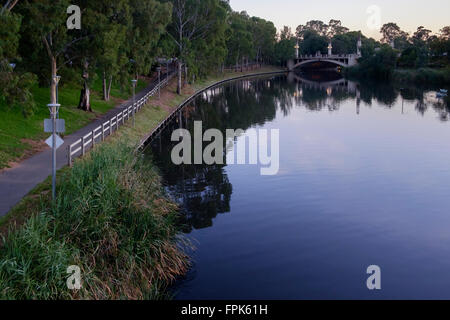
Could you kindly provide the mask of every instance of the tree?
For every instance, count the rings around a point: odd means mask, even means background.
[[[254,46],[256,53],[256,61],[270,60],[273,56],[273,52],[276,39],[276,29],[273,23],[257,17],[252,17],[251,31],[253,35],[253,40]]]
[[[294,36],[290,27],[286,26],[284,26],[282,30],[280,32],[279,36],[279,40],[289,40],[293,38],[294,38]]]
[[[413,43],[422,42],[420,43],[428,42],[429,39],[432,32],[431,30],[425,29],[426,28],[422,26],[421,25],[413,35],[413,37],[412,35]]]
[[[419,26],[417,30],[412,37],[412,42],[414,46],[416,57],[415,65],[417,68],[422,67],[428,64],[429,60],[430,46],[431,35],[432,31],[424,28],[423,26]]]
[[[202,62],[194,55],[199,52],[195,49],[204,49],[210,45],[216,45],[222,41],[224,46],[225,30],[226,8],[221,0],[170,0],[173,6],[172,21],[168,28],[168,33],[177,46],[178,66],[178,79],[177,92],[181,94],[182,78],[182,67],[183,61],[189,60],[193,62],[192,68],[196,68],[197,64]],[[218,42],[218,38],[222,38]]]
[[[285,26],[280,32],[279,39],[275,46],[275,50],[274,57],[275,61],[274,62],[281,65],[285,63],[290,59],[293,59],[295,56],[295,51],[296,39],[292,33],[290,28]]]
[[[20,49],[22,57],[25,57],[27,66],[37,74],[44,83],[50,73],[50,103],[56,103],[56,77],[59,69],[73,61],[73,46],[84,38],[75,33],[69,34],[67,31],[66,20],[68,16],[64,14],[71,3],[67,0],[54,1],[50,0],[28,0],[18,7],[18,12],[28,18],[23,20],[22,31],[24,35],[21,39]],[[44,67],[40,65],[46,60]]]
[[[394,46],[400,48],[404,46],[405,42],[407,42],[408,34],[400,29],[400,28],[397,24],[393,23],[388,23],[383,25],[380,31],[383,37],[382,36],[381,42],[388,44],[394,44]]]
[[[349,68],[347,72],[351,75],[354,75],[358,77],[369,78],[381,80],[387,80],[392,77],[393,71],[396,65],[397,57],[396,51],[392,49],[389,45],[385,44],[373,55],[363,56],[359,61],[359,65],[353,68]]]
[[[160,53],[157,47],[159,41],[167,26],[171,21],[171,16],[172,8],[171,3],[161,3],[155,0],[130,0],[132,20],[132,25],[128,32],[127,36],[129,52],[129,57],[134,60],[136,78],[138,74],[147,73],[153,63],[156,56]]]
[[[5,4],[4,4],[0,10],[0,15],[2,15],[6,13],[7,12],[11,12],[11,11],[15,6],[18,2],[18,0],[7,0]]]
[[[450,40],[450,26],[447,26],[443,27],[440,31],[440,39],[446,40]]]
[[[331,19],[329,22],[328,26],[327,37],[330,39],[338,35],[342,35],[350,31],[349,30],[349,29],[343,26],[340,20],[337,20]]]
[[[322,36],[320,35],[316,32],[312,30],[307,30],[304,34],[303,40],[300,45],[300,49],[302,54],[306,54],[311,55],[318,53],[316,52],[326,53],[327,49],[328,43],[326,36]]]
[[[244,57],[250,58],[254,58],[255,56],[252,33],[251,34],[250,18],[246,12],[236,13],[238,12],[232,12],[228,19],[229,27],[227,33],[227,41],[226,43],[228,51],[227,58],[227,63],[231,65],[232,64],[236,64],[237,67]]]
[[[18,52],[20,37],[20,29],[23,17],[10,11],[18,4],[18,0],[12,1],[8,0],[0,9],[0,98],[7,105],[11,107],[20,106],[24,116],[32,115],[35,104],[31,91],[31,87],[35,84],[36,80],[34,75],[30,73],[21,71],[17,72],[14,68],[20,60]]]
[[[319,36],[325,37],[329,36],[328,35],[329,26],[323,22],[319,20],[311,20],[306,23],[306,29],[308,29],[316,32]]]

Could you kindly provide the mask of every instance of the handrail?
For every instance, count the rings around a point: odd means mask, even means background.
[[[120,126],[125,124],[125,117],[128,122],[130,115],[138,112],[156,92],[166,86],[176,73],[174,71],[136,102],[126,107],[120,112],[111,118],[95,129],[74,142],[68,146],[68,165],[72,167],[73,159],[85,155],[88,150],[94,148],[96,144],[103,141],[114,132],[118,130]]]

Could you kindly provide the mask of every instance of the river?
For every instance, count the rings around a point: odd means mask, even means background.
[[[279,129],[279,170],[277,175],[261,176],[259,165],[174,165],[169,157],[175,142],[170,141],[172,131],[180,126],[180,119],[176,119],[155,139],[146,153],[160,167],[168,193],[178,202],[183,213],[183,232],[196,248],[191,253],[192,267],[189,273],[173,287],[175,299],[450,299],[450,110],[448,101],[436,98],[435,91],[384,84],[359,83],[348,81],[335,74],[292,74],[234,81],[210,90],[187,105],[182,112],[181,125],[192,130],[194,121],[202,120],[204,129]],[[367,266],[378,265],[381,271],[381,290],[367,290]]]

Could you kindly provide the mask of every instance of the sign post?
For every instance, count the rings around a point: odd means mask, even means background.
[[[65,132],[65,127],[64,120],[59,120],[59,113],[60,105],[58,102],[58,86],[61,76],[54,76],[52,80],[56,85],[56,101],[51,103],[47,105],[50,112],[51,118],[44,121],[45,132],[52,131],[52,136],[47,139],[46,142],[52,149],[52,199],[55,200],[56,198],[56,151],[64,142],[57,134],[57,132]]]
[[[56,133],[57,120],[56,118],[59,111],[59,109],[60,105],[56,103],[57,104],[49,104],[47,105],[50,111],[52,123],[52,136],[46,141],[48,145],[50,145],[52,149],[52,196],[53,200],[55,200],[56,194],[56,153],[58,140],[57,137],[61,140],[61,138],[59,138]]]

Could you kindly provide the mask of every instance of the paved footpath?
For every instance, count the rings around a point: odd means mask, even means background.
[[[51,148],[46,148],[45,150],[21,162],[15,167],[4,170],[0,175],[0,217],[3,216],[37,185],[45,180],[51,173]],[[68,162],[67,150],[68,146],[98,127],[103,123],[122,111],[127,107],[131,105],[132,101],[130,100],[110,110],[105,114],[74,133],[64,137],[64,143],[57,151],[57,169],[64,167]],[[157,85],[157,80],[153,80],[146,89],[136,94],[136,102]],[[161,81],[166,78],[163,76]]]

